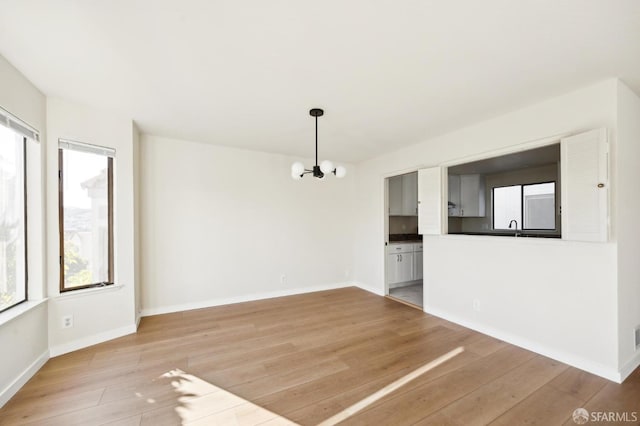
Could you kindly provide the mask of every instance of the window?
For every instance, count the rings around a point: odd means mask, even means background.
[[[8,309],[27,300],[26,214],[26,139],[23,135],[9,127],[0,124],[0,312]]]
[[[84,288],[102,286],[113,284],[113,162],[114,150],[81,143],[61,140],[59,144],[59,213],[61,266],[60,271],[60,292]]]
[[[535,184],[516,185],[493,188],[493,225],[495,230],[552,230],[556,230],[555,211],[555,181]]]
[[[494,229],[508,229],[512,219],[513,220],[517,220],[516,229],[521,229],[522,222],[521,217],[521,185],[514,185],[512,186],[493,188],[493,207]]]

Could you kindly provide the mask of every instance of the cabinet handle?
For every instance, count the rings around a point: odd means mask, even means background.
[[[402,263],[403,259],[403,257],[401,254],[400,256],[400,260]]]
[[[605,184],[604,183],[600,183],[596,186],[599,188],[604,188]]]

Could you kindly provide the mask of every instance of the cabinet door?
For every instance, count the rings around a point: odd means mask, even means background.
[[[415,280],[419,280],[423,279],[423,252],[421,251],[417,251],[415,252],[414,253],[414,275],[413,279]]]
[[[389,207],[389,215],[403,215],[403,187],[402,176],[395,176],[388,179],[388,185]]]
[[[399,277],[400,254],[389,254],[385,257],[387,258],[386,263],[386,268],[387,284],[391,285],[400,282]]]
[[[399,254],[398,271],[398,282],[404,282],[413,280],[413,253],[405,253]]]
[[[471,175],[460,175],[460,196],[461,200],[460,207],[460,216],[471,217],[485,217],[485,193],[484,180],[483,176],[476,174]]]
[[[448,212],[449,216],[455,217],[460,216],[460,207],[461,203],[460,188],[460,175],[448,175],[448,201],[454,205],[448,204]]]
[[[443,198],[442,177],[442,167],[433,167],[435,168],[419,169],[418,174],[418,233],[424,235],[441,235],[443,227],[442,219],[443,214]]]
[[[402,207],[403,215],[412,216],[417,216],[418,210],[417,204],[418,198],[418,191],[417,172],[402,175]]]
[[[568,240],[605,242],[608,238],[608,146],[606,129],[599,129],[567,138],[561,139],[561,204],[562,238]]]

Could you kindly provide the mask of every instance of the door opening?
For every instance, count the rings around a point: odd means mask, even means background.
[[[423,309],[423,253],[422,236],[418,234],[418,172],[413,172],[387,178],[385,180],[385,294],[389,297],[418,308]]]

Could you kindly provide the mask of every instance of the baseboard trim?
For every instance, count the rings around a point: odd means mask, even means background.
[[[514,345],[531,351],[588,372],[617,383],[621,383],[621,374],[616,370],[596,362],[591,361],[569,353],[549,347],[516,335],[494,328],[475,323],[445,311],[429,306],[425,306],[424,312],[455,323],[462,326],[490,336]]]
[[[628,362],[624,364],[620,370],[620,383],[624,381],[633,371],[640,366],[640,352],[637,352]]]
[[[50,351],[46,350],[39,356],[10,384],[0,393],[0,409],[23,387],[30,378],[34,376],[50,357]]]
[[[297,288],[259,293],[254,293],[246,295],[223,298],[168,306],[153,308],[147,308],[142,310],[141,315],[143,317],[191,310],[252,301],[261,300],[294,295],[335,289],[355,286],[356,284],[351,282],[338,283]]]
[[[130,325],[107,331],[89,336],[66,343],[50,347],[49,353],[51,357],[62,355],[73,351],[81,349],[110,340],[137,332],[137,328],[135,324]]]
[[[372,287],[371,287],[360,282],[355,282],[352,284],[361,289],[369,292],[379,296],[385,296],[384,290],[379,289]]]

